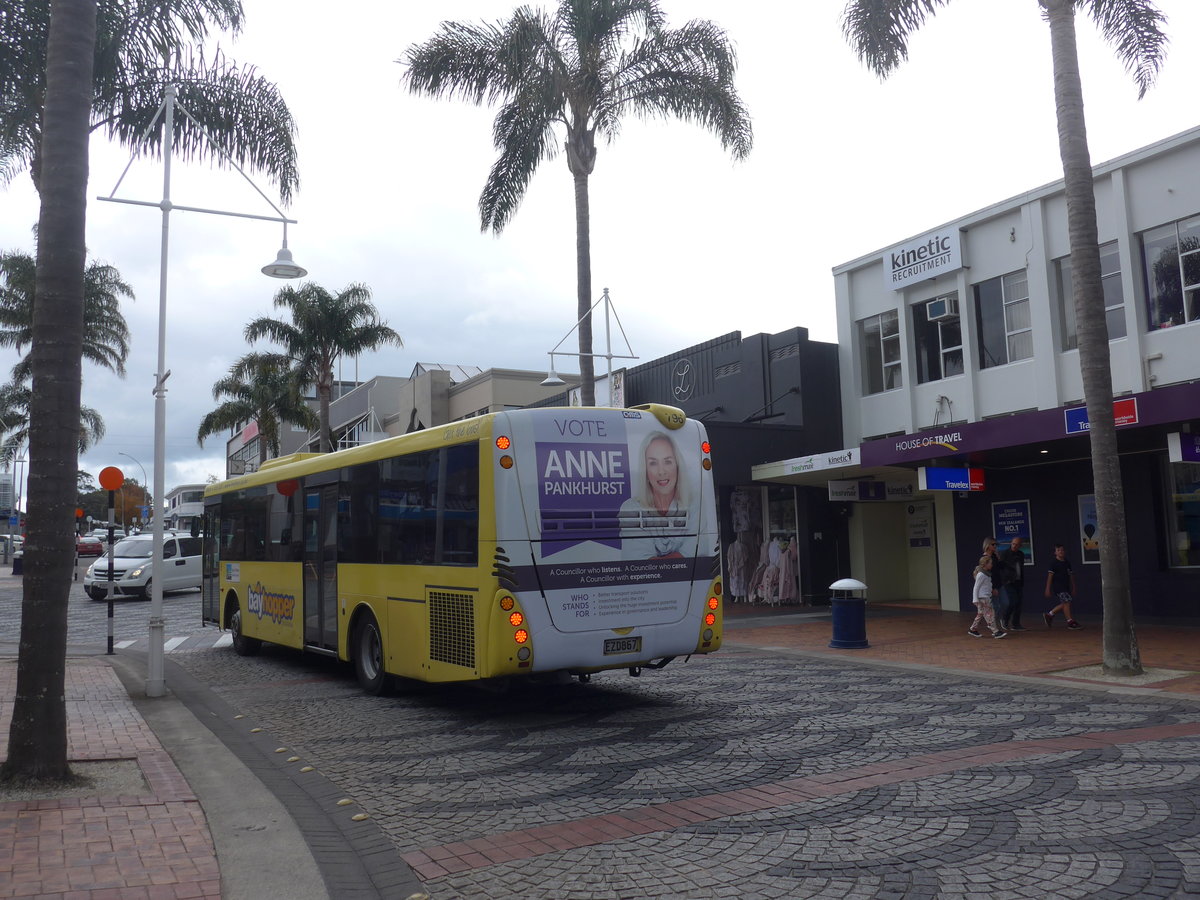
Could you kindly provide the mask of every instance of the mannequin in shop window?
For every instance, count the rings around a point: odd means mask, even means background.
[[[727,590],[732,602],[741,602],[747,598],[749,581],[752,570],[753,555],[751,549],[741,534],[728,547],[726,558],[726,570],[728,574]]]
[[[769,557],[770,539],[762,542],[758,552],[759,554],[757,564],[748,585],[748,597],[751,603],[764,599],[763,584],[766,572],[770,564]]]
[[[798,544],[796,536],[792,535],[783,547],[778,565],[780,570],[779,581],[779,599],[781,604],[795,603],[798,595]]]

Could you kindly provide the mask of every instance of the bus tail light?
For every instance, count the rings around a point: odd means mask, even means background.
[[[522,625],[524,621],[524,617],[522,613],[518,611],[513,611],[508,618],[509,624],[514,627]]]
[[[504,451],[510,449],[511,445],[511,441],[509,437],[505,435],[501,435],[496,438],[495,444],[498,449]]]
[[[715,624],[716,620],[716,616],[714,612],[710,612],[706,614],[704,620],[706,625],[711,626]]]
[[[518,644],[524,644],[528,642],[529,638],[528,632],[523,628],[518,630],[513,634],[514,641]]]

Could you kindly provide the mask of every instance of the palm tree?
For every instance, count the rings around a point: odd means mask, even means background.
[[[9,463],[17,457],[19,449],[29,441],[33,390],[27,381],[14,380],[0,386],[0,464]],[[78,454],[82,455],[105,436],[105,424],[99,412],[91,407],[79,405],[79,425],[76,444]]]
[[[32,389],[28,404],[30,457],[26,553],[29,563],[24,576],[16,691],[9,734],[8,757],[0,768],[0,780],[64,781],[72,777],[67,758],[65,687],[67,612],[74,558],[75,484],[82,367],[88,130],[92,98],[92,66],[96,24],[96,0],[51,0],[42,115],[40,157],[45,170],[54,174],[42,184],[31,351]],[[8,91],[0,86],[5,108],[10,102]]]
[[[400,335],[379,319],[378,312],[372,303],[370,289],[363,284],[350,284],[336,296],[314,283],[305,283],[298,288],[284,287],[274,296],[274,306],[289,309],[291,323],[264,316],[251,321],[244,330],[244,338],[251,343],[264,338],[282,346],[282,354],[273,354],[282,364],[294,367],[303,383],[315,385],[319,409],[320,450],[328,453],[332,448],[329,415],[336,363],[342,356],[353,356],[391,344],[403,346]]]
[[[476,104],[502,102],[493,126],[494,143],[499,152],[479,199],[482,229],[500,233],[515,212],[539,163],[558,154],[557,127],[562,126],[568,168],[574,181],[576,227],[578,330],[583,406],[594,406],[594,366],[590,310],[593,303],[591,281],[589,179],[596,161],[596,134],[613,141],[627,112],[642,118],[673,116],[702,125],[714,133],[737,160],[745,157],[753,145],[750,118],[735,89],[736,56],[723,29],[700,19],[673,30],[665,28],[665,15],[656,0],[561,0],[553,15],[527,7],[518,8],[509,21],[492,24],[445,23],[427,43],[410,46],[400,61],[408,67],[403,78],[411,91],[439,98],[456,96]]]
[[[89,135],[96,127],[143,153],[162,148],[162,129],[147,131],[168,83],[176,84],[186,109],[203,123],[217,148],[199,135],[186,115],[175,119],[175,144],[184,158],[230,159],[273,178],[285,203],[296,187],[294,124],[274,86],[216,56],[210,64],[186,51],[206,39],[210,26],[236,32],[243,18],[240,0],[166,0],[153,4],[100,0],[0,3],[0,185],[27,167],[42,198],[31,336],[30,463],[28,535],[17,686],[7,760],[0,769],[0,778],[57,779],[67,778],[64,687],[67,607],[74,558],[73,529],[83,333],[86,203]]]
[[[1037,0],[1050,29],[1060,153],[1063,164],[1080,365],[1088,419],[1098,526],[1105,538],[1100,548],[1103,604],[1103,669],[1110,674],[1135,675],[1142,672],[1132,613],[1123,493],[1114,419],[1109,346],[1102,287],[1092,170],[1087,142],[1075,30],[1076,8],[1088,13],[1133,77],[1143,97],[1161,67],[1166,39],[1161,27],[1166,20],[1152,0]],[[907,37],[950,0],[896,0],[882,5],[878,0],[853,0],[844,8],[843,31],[858,54],[875,73],[884,78],[907,58]]]
[[[296,371],[275,355],[251,353],[234,364],[229,374],[215,383],[212,390],[214,400],[222,401],[218,407],[205,415],[198,428],[197,441],[201,446],[208,437],[237,428],[250,421],[256,422],[259,430],[259,465],[280,453],[280,429],[283,424],[297,425],[310,430],[317,425],[317,417],[303,397],[304,383]]]
[[[169,0],[155,4],[99,0],[89,124],[90,130],[103,129],[108,136],[137,152],[161,152],[162,127],[146,132],[161,104],[167,84],[177,85],[179,103],[205,127],[217,146],[210,144],[184,115],[175,117],[175,151],[189,159],[206,159],[225,165],[230,160],[265,173],[275,183],[284,202],[289,202],[298,182],[293,120],[275,85],[258,75],[254,67],[238,67],[218,50],[208,59],[200,50],[214,28],[236,35],[245,20],[241,0]],[[27,168],[37,189],[42,190],[42,100],[45,90],[49,4],[27,1],[0,6],[0,97],[4,98],[0,120],[0,186]]]
[[[130,336],[120,305],[121,297],[134,298],[134,293],[115,267],[94,261],[87,266],[84,275],[84,331],[83,358],[124,376]],[[36,264],[34,258],[20,251],[0,252],[0,347],[13,347],[19,352],[31,344]],[[25,355],[13,370],[14,381],[26,381],[29,373],[29,358]]]

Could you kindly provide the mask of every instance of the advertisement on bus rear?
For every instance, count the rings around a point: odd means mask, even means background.
[[[674,620],[685,612],[696,566],[702,504],[705,490],[697,426],[668,431],[652,415],[636,410],[602,410],[575,408],[548,410],[534,420],[533,453],[523,457],[522,484],[532,537],[541,542],[535,545],[539,581],[551,604],[557,626],[571,630],[597,627],[615,619],[627,625]],[[532,463],[535,477],[524,467]]]

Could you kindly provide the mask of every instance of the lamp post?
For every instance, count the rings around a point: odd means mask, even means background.
[[[612,303],[608,288],[604,288],[601,298],[594,303],[587,313],[555,346],[550,352],[550,367],[546,378],[540,384],[544,386],[560,386],[566,384],[556,373],[554,359],[555,355],[567,355],[581,358],[585,356],[594,357],[603,357],[607,363],[607,376],[606,383],[609,406],[614,405],[613,390],[612,359],[624,359],[635,360],[639,358],[633,352]],[[559,348],[579,326],[602,302],[605,309],[605,341],[606,349],[604,354],[563,351]],[[612,350],[611,329],[610,319],[615,319],[622,338],[625,342],[628,354],[614,354]]]
[[[146,479],[146,471],[143,465],[138,460],[128,453],[122,452],[118,452],[118,455],[124,456],[137,464],[141,470],[143,475],[143,480],[141,484],[143,489],[144,498],[145,500],[146,488],[148,483]],[[126,527],[126,534],[130,534],[128,527]],[[155,504],[157,504],[157,497],[155,497]],[[143,505],[148,505],[150,504],[143,503]]]
[[[114,196],[132,162],[132,158],[109,196],[96,199],[107,201],[160,208],[162,215],[160,254],[159,307],[155,385],[152,391],[155,398],[154,428],[153,495],[157,499],[163,497],[165,480],[166,382],[171,373],[166,367],[166,325],[170,214],[173,209],[211,214],[280,222],[284,228],[283,246],[275,261],[261,268],[264,274],[279,278],[298,278],[308,274],[305,269],[295,264],[287,247],[286,226],[296,222],[286,218],[236,163],[225,154],[202,126],[176,101],[177,87],[168,84],[162,103],[146,130],[147,135],[162,114],[163,120],[162,154],[164,174],[162,200],[155,202],[120,199]],[[275,217],[176,205],[170,200],[171,166],[174,138],[174,113],[177,107],[227,162],[236,169],[275,212]],[[151,596],[146,692],[149,697],[165,696],[163,592],[162,587],[164,528],[163,515],[153,515],[153,532]]]

